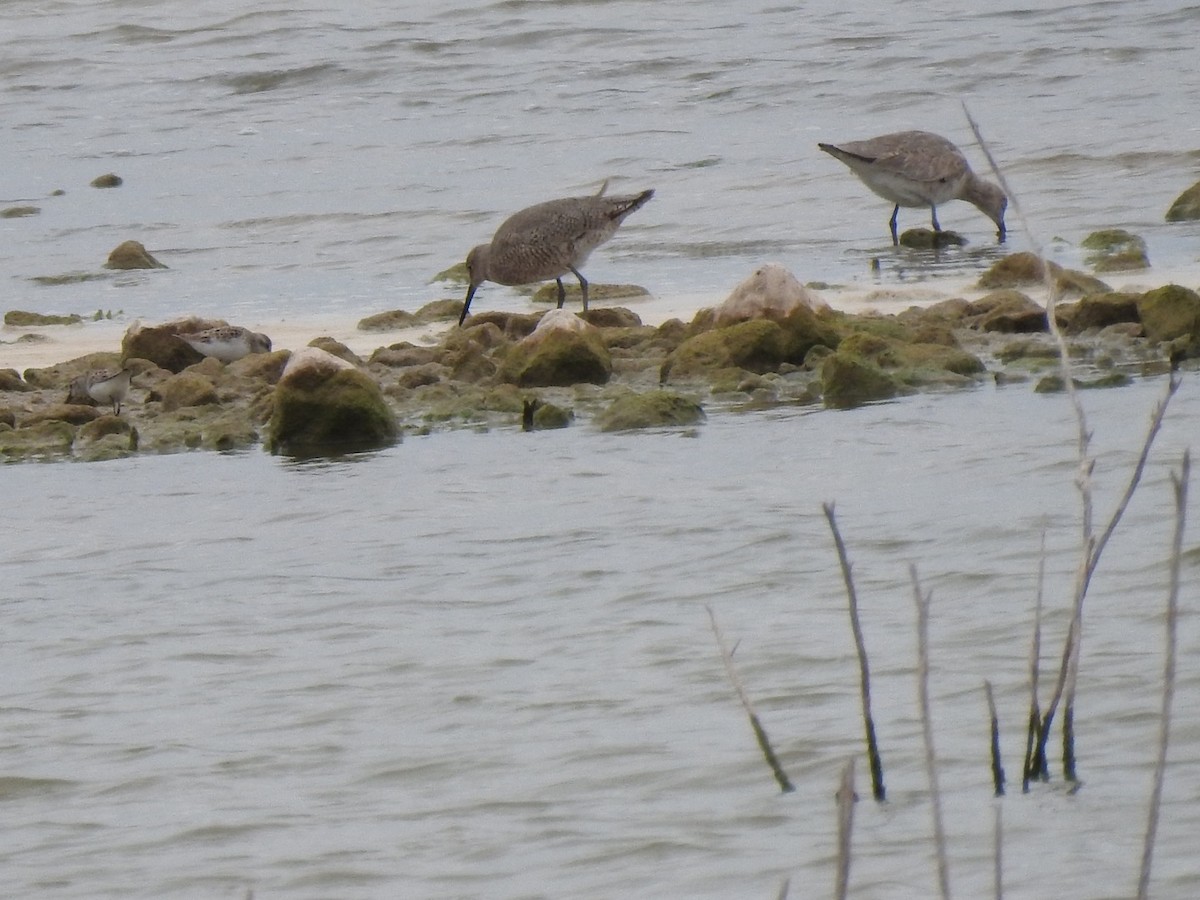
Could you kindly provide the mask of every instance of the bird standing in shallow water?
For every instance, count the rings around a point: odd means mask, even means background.
[[[603,197],[606,182],[595,196],[558,199],[528,207],[514,214],[499,227],[490,244],[481,244],[471,250],[466,261],[469,277],[469,285],[458,324],[463,325],[477,287],[485,281],[508,285],[521,285],[553,278],[558,285],[558,308],[562,308],[566,298],[561,276],[571,271],[580,283],[584,312],[588,307],[588,283],[580,271],[592,251],[611,238],[626,217],[643,206],[655,193],[651,189],[636,195]]]
[[[900,207],[930,207],[934,232],[941,232],[935,207],[952,199],[966,200],[976,206],[998,226],[998,240],[1003,241],[1006,235],[1004,220],[1007,198],[1000,188],[974,174],[962,153],[952,142],[938,135],[922,131],[905,131],[838,145],[819,143],[819,148],[845,163],[873,192],[895,204],[889,224],[894,244],[898,244],[897,218]]]

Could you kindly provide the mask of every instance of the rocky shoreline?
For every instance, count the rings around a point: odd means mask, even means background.
[[[542,314],[484,312],[455,327],[462,301],[435,301],[416,313],[396,312],[359,323],[365,337],[374,329],[419,326],[438,330],[433,343],[394,342],[363,356],[332,337],[317,338],[306,348],[272,349],[226,363],[191,350],[177,335],[229,323],[192,319],[126,331],[121,347],[48,366],[0,370],[0,460],[107,460],[139,453],[245,449],[261,444],[274,453],[327,455],[388,446],[404,436],[448,429],[588,427],[603,430],[700,425],[707,413],[800,404],[843,409],[921,391],[970,389],[987,382],[1027,382],[1030,390],[1061,390],[1056,344],[1048,332],[1046,309],[1031,298],[1044,295],[1045,273],[1037,257],[1020,252],[1004,258],[981,276],[976,299],[954,298],[889,314],[839,312],[778,265],[762,266],[715,308],[700,310],[688,323],[676,318],[648,326],[629,307],[596,305],[584,314],[553,310]],[[1072,371],[1080,386],[1111,387],[1200,363],[1200,293],[1174,284],[1139,293],[1115,292],[1093,275],[1050,267],[1059,294],[1056,319],[1069,339]],[[131,369],[133,386],[119,416],[70,387],[90,371]]]

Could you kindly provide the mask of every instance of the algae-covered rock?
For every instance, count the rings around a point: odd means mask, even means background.
[[[115,173],[106,173],[95,178],[90,182],[90,186],[102,189],[118,187],[123,184],[123,179]]]
[[[9,430],[0,429],[0,457],[11,459],[39,459],[60,457],[69,453],[75,438],[75,426],[58,419],[45,419],[33,424]]]
[[[753,319],[764,318],[779,321],[786,319],[798,310],[813,312],[829,308],[825,302],[806,289],[791,272],[781,265],[772,263],[761,266],[750,276],[736,286],[727,298],[713,310],[712,323],[716,328]]]
[[[1149,267],[1146,244],[1142,238],[1123,229],[1106,229],[1090,233],[1081,243],[1081,247],[1089,251],[1084,260],[1098,272],[1108,272],[1144,269]]]
[[[1172,284],[1147,292],[1137,302],[1138,311],[1147,339],[1153,343],[1171,343],[1173,355],[1185,358],[1200,358],[1200,294],[1185,287]]]
[[[1132,383],[1132,379],[1128,374],[1117,372],[1111,372],[1096,378],[1088,379],[1080,379],[1072,378],[1072,384],[1078,390],[1101,389],[1126,386]],[[1057,393],[1065,390],[1065,382],[1060,374],[1043,376],[1034,387],[1035,393]]]
[[[1200,182],[1198,182],[1178,196],[1166,213],[1166,222],[1176,222],[1200,220]]]
[[[361,366],[363,362],[346,344],[328,336],[321,336],[311,340],[307,346],[319,348],[356,366]]]
[[[635,328],[643,326],[641,319],[635,312],[623,307],[601,307],[592,308],[585,312],[580,312],[578,316],[589,324],[599,328]]]
[[[161,383],[153,392],[154,397],[161,400],[164,410],[169,412],[183,408],[209,405],[219,403],[219,398],[212,378],[196,371],[189,370],[171,376]]]
[[[1060,310],[1062,318],[1065,322],[1065,332],[1072,334],[1078,334],[1091,329],[1100,329],[1116,324],[1139,322],[1138,302],[1140,295],[1131,293],[1110,292],[1106,293],[1087,295],[1071,308]]]
[[[33,216],[38,215],[41,211],[40,207],[24,205],[25,206],[18,206],[8,207],[0,211],[0,218],[5,219],[9,219]]]
[[[152,256],[139,241],[129,240],[122,243],[112,250],[104,266],[109,269],[125,270],[138,269],[166,269],[167,267]]]
[[[642,286],[629,284],[588,284],[589,303],[646,298],[651,296],[649,291]],[[531,300],[536,303],[558,303],[558,287],[556,283],[547,283],[538,288],[533,294]],[[565,302],[582,301],[582,292],[578,283],[564,282]]]
[[[0,392],[24,392],[33,390],[32,386],[26,383],[15,369],[6,368],[0,370]]]
[[[1021,251],[1000,259],[981,275],[978,283],[981,288],[992,289],[1006,288],[1045,283],[1045,268],[1037,255],[1027,251]],[[1110,287],[1098,279],[1085,273],[1064,268],[1050,261],[1048,266],[1058,291],[1063,293],[1086,294],[1112,291]]]
[[[967,242],[966,238],[956,232],[947,230],[935,231],[922,227],[905,230],[899,237],[899,244],[910,249],[940,249],[946,247],[964,246]]]
[[[877,365],[857,355],[839,350],[825,359],[821,366],[821,382],[825,407],[837,409],[850,409],[870,402],[894,398],[901,393],[902,388],[899,382]]]
[[[416,323],[416,317],[414,313],[404,310],[394,310],[372,315],[360,320],[357,325],[357,330],[370,332],[379,331],[389,331],[398,330],[412,326]]]
[[[125,419],[115,415],[104,415],[80,427],[77,432],[74,447],[76,458],[87,461],[96,461],[121,458],[136,454],[139,444],[139,435],[137,429]]]
[[[816,345],[836,347],[840,338],[832,326],[822,322],[808,307],[798,306],[780,321],[764,318],[752,319],[697,334],[684,341],[666,360],[660,370],[660,380],[665,382],[668,378],[696,376],[731,368],[736,368],[759,374],[777,370],[784,364],[803,365],[806,355]]]
[[[46,421],[59,421],[74,425],[81,425],[92,421],[102,415],[94,406],[72,403],[55,403],[43,407],[32,412],[21,421],[22,426],[28,426]]]
[[[583,383],[606,384],[612,375],[612,359],[600,339],[598,331],[569,310],[552,310],[544,316],[536,329],[509,351],[499,371],[500,380],[524,387],[566,386]]]
[[[1048,329],[1046,311],[1028,296],[1014,289],[1003,289],[993,291],[967,305],[963,313],[963,321],[970,327],[981,331],[1010,334],[1043,332]]]
[[[176,373],[205,359],[203,355],[177,336],[181,333],[192,333],[213,327],[208,320],[185,320],[158,326],[141,326],[138,322],[131,326],[123,336],[121,354],[123,359],[136,358],[148,360],[159,367]],[[191,327],[193,323],[202,327]]]
[[[465,261],[456,263],[433,276],[429,281],[430,284],[438,282],[448,282],[465,285],[469,284],[470,280],[470,276]]]
[[[273,410],[269,427],[268,448],[271,452],[298,455],[320,455],[386,447],[394,443],[398,435],[397,422],[376,381],[347,362],[316,348],[302,348],[293,354],[275,389]]]
[[[572,410],[551,403],[545,402],[538,398],[524,400],[522,415],[522,430],[527,432],[531,431],[560,429],[568,427],[574,419],[574,414]]]
[[[706,420],[702,405],[693,399],[671,392],[657,390],[643,393],[630,393],[619,397],[597,416],[596,422],[601,431],[610,432],[649,428],[695,425]]]
[[[77,324],[83,322],[82,317],[76,314],[59,315],[49,314],[43,314],[21,310],[9,310],[4,317],[4,324],[11,327],[30,327]]]

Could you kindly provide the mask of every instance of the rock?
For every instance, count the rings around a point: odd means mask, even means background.
[[[41,210],[39,207],[31,206],[14,206],[0,210],[0,218],[7,219],[26,217],[32,216],[40,214]]]
[[[956,232],[950,231],[934,231],[923,227],[906,230],[899,236],[899,245],[914,249],[939,249],[952,246],[964,246],[967,242],[966,238]]]
[[[9,310],[4,317],[4,324],[11,327],[30,327],[60,325],[71,325],[81,323],[83,318],[77,314],[59,315],[49,315],[20,310]]]
[[[15,413],[10,407],[0,407],[0,428],[14,428],[16,424],[16,418]]]
[[[114,173],[109,173],[95,177],[90,183],[90,186],[97,188],[114,188],[123,184],[123,179]]]
[[[550,430],[568,427],[574,419],[574,413],[569,409],[558,406],[552,403],[547,403],[537,398],[524,400],[522,416],[522,430],[527,432],[539,430]]]
[[[703,422],[706,418],[702,405],[694,400],[675,393],[659,390],[642,393],[630,393],[617,398],[597,417],[597,424],[601,431],[609,432],[648,428],[688,426]]]
[[[1084,296],[1075,306],[1060,309],[1060,320],[1065,321],[1065,331],[1070,334],[1078,334],[1091,329],[1099,329],[1121,323],[1139,323],[1138,300],[1140,295],[1128,293],[1112,292]]]
[[[1081,243],[1081,247],[1092,252],[1086,255],[1085,260],[1096,272],[1106,272],[1144,269],[1149,267],[1146,244],[1142,238],[1123,229],[1106,229],[1090,233]]]
[[[121,270],[140,269],[164,269],[168,267],[154,258],[139,241],[128,240],[117,246],[110,254],[104,268]]]
[[[790,271],[778,264],[765,264],[736,286],[730,294],[713,312],[712,322],[716,328],[753,319],[763,318],[780,321],[789,317],[798,309],[813,312],[828,309],[828,305],[804,288]]]
[[[1166,222],[1176,222],[1200,220],[1200,181],[1181,193],[1171,205],[1166,214]]]
[[[1004,333],[1034,333],[1048,330],[1046,311],[1023,292],[1011,289],[994,291],[968,304],[963,313],[963,321],[967,326],[981,331]]]
[[[599,328],[637,328],[642,326],[642,321],[638,315],[632,311],[622,307],[602,307],[579,313],[579,317],[589,324]]]
[[[375,381],[346,361],[316,348],[308,347],[293,354],[275,389],[273,410],[269,427],[268,449],[272,452],[296,455],[319,455],[381,448],[394,444],[398,436],[397,422]]]
[[[358,330],[371,332],[378,331],[393,331],[413,326],[416,322],[416,317],[414,313],[403,310],[394,310],[369,316],[360,320],[357,325]]]
[[[600,339],[598,330],[568,310],[555,309],[545,314],[534,331],[515,345],[508,353],[499,371],[500,380],[524,387],[568,386],[581,383],[606,384],[612,375],[612,359]]]
[[[825,359],[821,367],[821,382],[825,406],[834,409],[850,409],[870,402],[895,398],[901,391],[901,385],[877,365],[858,356],[840,350]]]
[[[504,337],[515,341],[533,333],[545,313],[527,314],[499,311],[489,311],[471,315],[464,324],[464,328],[468,331],[475,328],[489,325],[497,328]]]
[[[642,286],[627,284],[589,284],[589,302],[608,302],[620,300],[647,298],[651,296],[649,291]],[[551,282],[543,285],[536,290],[531,298],[533,303],[558,303],[558,288],[556,283]],[[564,282],[565,296],[565,303],[582,302],[582,293],[578,282]]]
[[[59,421],[74,425],[81,425],[92,421],[103,414],[92,406],[70,403],[56,403],[41,408],[31,413],[22,420],[21,425],[25,427],[47,421]]]
[[[363,366],[363,361],[343,343],[331,337],[321,336],[310,341],[308,346],[321,349],[356,366]]]
[[[183,408],[203,406],[218,403],[219,399],[215,385],[211,377],[196,371],[190,370],[170,376],[152,391],[151,399],[161,399],[163,411],[170,412]]]
[[[1147,292],[1137,302],[1138,311],[1147,339],[1152,343],[1171,344],[1169,352],[1173,358],[1200,358],[1200,294],[1185,287],[1172,284]]]
[[[768,318],[752,319],[698,334],[687,339],[667,358],[660,370],[660,380],[664,382],[669,378],[711,374],[722,369],[737,368],[760,374],[777,370],[784,364],[803,365],[806,356],[814,346],[821,345],[832,348],[837,346],[839,338],[833,327],[824,323],[805,305],[796,305],[787,316],[778,321]]]
[[[377,363],[392,368],[401,368],[426,365],[436,360],[438,354],[433,348],[422,347],[406,342],[402,342],[390,346],[376,349],[372,354],[369,360],[371,364]]]
[[[1040,259],[1032,252],[1022,251],[1005,257],[994,264],[981,276],[978,283],[981,288],[988,289],[1006,288],[1045,283],[1045,270]],[[1099,280],[1085,273],[1064,268],[1050,261],[1048,267],[1060,292],[1080,294],[1110,292],[1111,288]]]
[[[148,360],[161,368],[177,373],[205,359],[204,355],[176,336],[181,333],[192,333],[216,326],[210,324],[211,320],[188,319],[157,326],[143,326],[135,322],[123,336],[121,353],[122,359],[137,358]],[[201,325],[193,328],[193,323]]]
[[[0,430],[0,457],[11,459],[48,459],[59,458],[70,453],[75,437],[75,427],[64,421],[47,419],[34,424],[10,430]]]
[[[15,369],[8,368],[4,369],[0,369],[0,392],[24,392],[33,390],[33,387],[26,383]]]
[[[469,284],[470,279],[465,260],[449,267],[433,276],[429,282],[430,284],[438,282],[448,282],[465,285]],[[459,302],[459,307],[461,311],[461,302]],[[459,313],[455,313],[456,318]]]
[[[1077,389],[1098,389],[1127,386],[1132,383],[1131,377],[1125,373],[1111,372],[1094,379],[1087,380],[1072,378],[1072,384]],[[1039,380],[1034,389],[1035,393],[1057,393],[1065,390],[1065,384],[1061,375],[1055,374],[1046,376]]]

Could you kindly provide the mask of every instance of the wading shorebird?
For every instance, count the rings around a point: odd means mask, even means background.
[[[580,271],[590,253],[613,236],[625,218],[643,206],[655,194],[651,188],[636,195],[604,197],[605,183],[596,195],[553,200],[528,207],[512,215],[497,230],[490,243],[478,245],[469,252],[466,262],[469,276],[469,285],[458,324],[463,325],[477,287],[485,281],[512,286],[554,279],[558,287],[558,309],[563,307],[566,293],[561,278],[569,271],[579,280],[584,311],[588,310],[588,283]]]
[[[92,400],[99,404],[110,403],[115,415],[119,415],[123,401],[127,395],[131,382],[132,370],[127,367],[116,371],[109,369],[101,369],[92,371],[79,378],[81,387]]]
[[[898,244],[897,218],[900,207],[930,207],[934,232],[942,231],[935,212],[937,206],[953,199],[964,200],[973,204],[997,225],[999,241],[1004,241],[1006,234],[1004,220],[1007,198],[1000,188],[974,174],[962,153],[952,142],[938,135],[922,131],[905,131],[838,145],[819,143],[818,147],[847,165],[873,192],[895,204],[889,224],[894,244]]]
[[[215,358],[224,363],[230,363],[253,353],[269,353],[272,347],[270,338],[266,334],[252,332],[242,326],[220,326],[193,333],[179,334],[178,337],[204,356]]]

